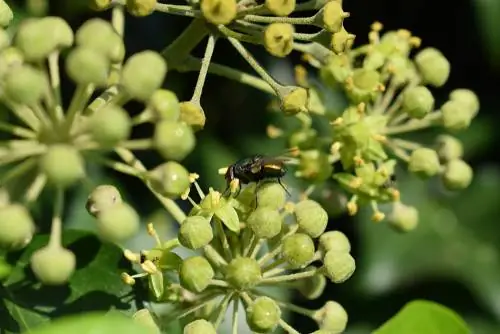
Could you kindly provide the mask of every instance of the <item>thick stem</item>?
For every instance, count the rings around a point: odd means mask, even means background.
[[[181,33],[176,40],[172,42],[169,46],[162,51],[162,54],[165,58],[170,68],[175,69],[180,66],[182,66],[183,61],[187,58],[190,53],[203,39],[209,32],[205,22],[201,19],[194,19],[188,27]]]
[[[233,300],[233,307],[232,326],[232,334],[238,334],[238,322],[239,304],[239,299],[238,297],[234,297]]]

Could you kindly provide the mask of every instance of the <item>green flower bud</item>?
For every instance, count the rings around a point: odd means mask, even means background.
[[[5,27],[9,25],[13,18],[13,13],[11,9],[8,5],[4,0],[0,0],[0,27]]]
[[[388,218],[388,221],[391,226],[392,227],[401,232],[408,232],[413,230],[418,226],[419,215],[418,210],[414,207],[405,205],[399,202],[395,202],[391,213]]]
[[[10,44],[10,38],[7,32],[4,30],[0,28],[0,50],[3,50],[7,48]]]
[[[269,239],[274,237],[280,233],[282,226],[282,220],[280,214],[277,210],[267,207],[259,207],[254,211],[253,211],[247,219],[247,223],[249,227],[254,233],[258,238],[265,239]]]
[[[143,101],[147,101],[156,90],[160,88],[165,78],[167,71],[167,65],[164,59],[156,52],[147,50],[135,54],[128,59],[123,68],[121,82],[128,93],[134,98]]]
[[[436,140],[436,150],[440,159],[445,162],[448,161],[461,158],[464,152],[463,146],[460,140],[452,136],[448,135],[439,135]]]
[[[204,319],[199,319],[194,321],[193,321],[186,325],[183,330],[183,334],[217,334],[216,330],[212,323]]]
[[[293,45],[294,39],[293,37],[294,29],[293,25],[286,23],[273,23],[268,25],[264,31],[264,45],[267,51],[273,56],[282,58],[290,54],[293,49]]]
[[[133,320],[138,323],[149,329],[147,334],[160,334],[162,333],[152,315],[148,309],[144,308],[134,313],[132,317]]]
[[[189,173],[185,168],[185,167],[178,163],[173,161],[169,161],[158,166],[148,173],[148,179],[153,189],[164,196],[172,198],[177,198],[183,194],[190,186]]]
[[[107,83],[110,63],[104,55],[90,48],[80,47],[75,47],[68,55],[66,59],[66,70],[68,75],[75,83],[83,85],[93,84],[98,87],[104,87]]]
[[[345,252],[340,252],[333,250],[329,250],[325,255],[323,259],[325,274],[333,283],[342,283],[349,279],[353,274],[356,268],[355,260],[349,253]]]
[[[156,126],[153,140],[156,148],[161,155],[166,159],[170,159],[179,161],[184,159],[194,149],[196,142],[196,138],[191,127],[190,127],[184,122],[161,121]]]
[[[467,105],[457,100],[450,100],[443,104],[441,108],[443,126],[447,129],[451,131],[458,131],[463,130],[469,127],[472,120],[473,116],[470,110]]]
[[[282,186],[278,183],[267,183],[257,188],[259,188],[255,196],[258,198],[258,203],[259,207],[266,207],[270,209],[274,209],[276,210],[281,209],[285,205],[286,199],[286,192]]]
[[[91,0],[90,4],[89,5],[90,8],[97,11],[104,11],[110,8],[113,0]]]
[[[377,50],[378,50],[387,56],[401,56],[407,58],[410,52],[409,36],[401,33],[397,31],[389,31],[381,36],[380,42],[377,46]]]
[[[325,289],[326,285],[326,279],[324,275],[318,273],[312,276],[302,279],[297,282],[297,289],[306,299],[310,300],[314,300],[320,297],[323,293]]]
[[[341,2],[335,1],[331,1],[326,3],[326,4],[320,11],[317,16],[321,18],[321,27],[330,32],[335,33],[339,32],[342,28],[344,19],[349,17],[349,13],[343,11]]]
[[[322,253],[325,254],[329,251],[344,252],[349,253],[351,250],[351,246],[349,241],[345,234],[339,231],[328,231],[322,235],[319,239],[319,247]]]
[[[100,212],[97,218],[97,228],[99,236],[104,239],[114,242],[122,242],[127,240],[134,236],[138,232],[140,224],[140,218],[135,209],[126,203],[122,202],[123,203],[117,203]]]
[[[54,286],[66,284],[76,269],[76,258],[73,252],[58,245],[50,245],[49,245],[39,249],[31,255],[30,265],[33,272],[39,281],[46,285],[50,285]]]
[[[147,16],[154,12],[155,8],[157,4],[157,0],[127,0],[126,2],[126,6],[127,10],[131,15],[140,17]]]
[[[306,234],[301,233],[297,233],[284,239],[282,243],[282,249],[281,254],[283,258],[287,261],[292,268],[301,268],[306,266],[313,260],[315,252],[315,248],[314,243],[310,236]]]
[[[179,273],[180,282],[183,287],[188,290],[194,292],[199,293],[206,289],[209,285],[214,276],[214,271],[207,259],[201,256],[196,256],[185,259],[182,263]]]
[[[293,12],[295,8],[296,4],[296,0],[265,0],[265,6],[269,11],[277,16],[287,16]]]
[[[209,22],[216,25],[220,24],[225,25],[229,24],[236,16],[237,10],[237,5],[236,0],[201,0],[201,10],[205,19]]]
[[[204,112],[200,105],[189,101],[180,103],[180,120],[184,122],[192,127],[194,131],[197,131],[203,129],[206,121],[206,117]]]
[[[344,83],[348,77],[352,76],[352,71],[350,59],[348,55],[344,54],[330,56],[326,65],[320,68],[320,74],[322,81],[326,84],[331,87],[335,87],[339,85],[339,83]]]
[[[473,175],[473,169],[464,161],[460,159],[455,159],[450,161],[445,165],[445,169],[442,175],[442,179],[445,187],[449,190],[455,191],[464,189],[468,187],[472,181]]]
[[[422,178],[426,178],[431,177],[437,174],[440,170],[440,165],[439,158],[437,154],[434,150],[427,148],[420,148],[413,151],[410,157],[408,164],[408,170]]]
[[[161,89],[157,89],[150,98],[147,105],[149,110],[153,113],[154,117],[153,118],[154,121],[159,121],[164,120],[171,121],[175,121],[179,120],[180,114],[180,106],[179,101],[175,93],[169,90]]]
[[[253,332],[260,333],[267,333],[273,331],[277,326],[281,318],[281,310],[274,300],[266,296],[262,296],[255,299],[251,305],[247,308],[246,312],[246,316],[247,322],[250,328]]]
[[[343,26],[342,27],[339,31],[334,33],[332,36],[331,40],[330,45],[333,51],[334,52],[338,54],[346,52],[347,50],[351,48],[354,42],[354,40],[356,36],[347,32]]]
[[[93,138],[99,145],[107,148],[111,148],[128,138],[130,134],[132,126],[131,120],[128,114],[125,110],[118,106],[111,104],[106,106],[101,110],[93,114],[90,119],[90,124],[89,128]]]
[[[87,200],[86,205],[87,210],[92,216],[97,217],[101,213],[114,205],[119,204],[123,202],[121,195],[117,188],[111,185],[99,185],[92,191]]]
[[[374,98],[380,91],[380,74],[378,71],[363,69],[365,68],[360,68],[353,71],[352,80],[348,80],[346,87],[347,93],[350,99],[355,103],[366,102]]]
[[[325,181],[331,177],[333,170],[332,164],[328,161],[328,157],[325,153],[314,150],[308,151],[303,151],[300,158],[300,162],[298,170],[298,173],[300,177],[312,182],[317,183],[321,183]]]
[[[4,77],[12,68],[20,67],[23,64],[24,60],[22,53],[16,48],[12,47],[8,47],[0,52],[0,77]]]
[[[91,49],[106,57],[108,61],[113,63],[123,61],[125,54],[125,47],[122,38],[117,33],[109,22],[99,18],[87,20],[78,30],[75,37],[77,44],[85,48]]]
[[[347,325],[348,319],[347,313],[343,307],[339,303],[332,301],[327,301],[323,307],[315,312],[313,316],[314,319],[318,324],[321,330],[325,330],[330,334],[336,334],[343,333]]]
[[[375,49],[368,53],[367,54],[363,61],[363,68],[367,69],[368,70],[377,70],[379,69],[385,64],[386,60],[386,56],[381,52]]]
[[[35,225],[28,210],[23,206],[19,204],[7,204],[6,206],[0,207],[0,229],[3,233],[0,233],[0,248],[8,250],[16,250],[24,248],[31,240],[35,230]]]
[[[312,200],[306,200],[298,202],[295,206],[294,213],[295,219],[299,227],[300,231],[305,233],[309,235],[310,237],[315,238],[319,237],[325,230],[328,222],[328,215],[326,211],[322,208],[320,204]]]
[[[302,150],[307,150],[312,149],[316,146],[317,140],[317,131],[313,129],[305,129],[292,133],[289,138],[288,143],[289,147],[297,147]]]
[[[40,158],[40,167],[44,174],[46,175],[49,182],[57,186],[64,187],[69,187],[85,176],[85,172],[84,161],[78,150],[72,146],[64,144],[56,144],[49,147],[46,153]]]
[[[301,87],[289,86],[285,86],[278,92],[281,104],[281,110],[287,115],[294,115],[300,112],[307,112],[307,107],[309,99],[309,95],[307,90]]]
[[[237,289],[242,290],[250,289],[259,283],[262,278],[261,268],[255,259],[250,258],[246,257],[236,257],[227,265],[226,269],[225,278],[227,281],[229,283]]]
[[[479,111],[480,105],[479,100],[476,94],[472,91],[468,89],[454,89],[450,94],[449,98],[453,101],[457,101],[465,105],[466,105],[473,117],[475,117]]]
[[[410,117],[418,119],[422,119],[433,110],[434,106],[434,98],[431,92],[424,86],[418,86],[409,89],[404,93],[403,97],[403,101],[402,108]]]
[[[178,238],[180,243],[184,246],[190,249],[198,249],[208,244],[212,241],[213,237],[213,231],[209,221],[205,217],[199,216],[190,216],[185,219],[180,226]]]
[[[438,50],[434,48],[425,48],[416,55],[414,59],[418,69],[422,77],[423,82],[431,85],[435,87],[440,87],[444,85],[448,79],[450,72],[450,64],[443,54]]]
[[[41,71],[25,64],[24,66],[14,67],[7,73],[5,81],[5,93],[9,98],[18,103],[30,105],[35,103],[40,100],[45,91],[48,87],[46,79]]]

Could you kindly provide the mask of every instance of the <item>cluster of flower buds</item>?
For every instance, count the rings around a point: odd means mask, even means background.
[[[443,54],[435,48],[427,47],[412,53],[413,49],[420,47],[421,41],[406,30],[390,31],[381,35],[382,24],[375,22],[369,35],[369,43],[322,59],[313,53],[306,54],[304,58],[311,66],[319,68],[321,82],[312,84],[308,78],[306,69],[299,65],[296,69],[296,82],[310,91],[309,115],[300,115],[301,126],[288,135],[288,145],[300,148],[297,175],[315,186],[333,178],[351,197],[343,203],[349,214],[355,215],[360,204],[370,204],[373,210],[373,220],[377,222],[384,219],[385,215],[378,207],[378,203],[394,203],[389,221],[392,226],[402,231],[413,230],[418,222],[418,210],[400,202],[400,193],[395,187],[395,169],[399,162],[406,163],[408,171],[422,178],[440,177],[445,188],[452,191],[464,189],[471,183],[473,172],[470,166],[462,160],[463,150],[460,141],[452,134],[467,128],[479,111],[479,101],[475,94],[467,89],[456,89],[451,92],[447,101],[438,107],[429,88],[437,88],[445,85],[450,73],[450,64]],[[430,147],[418,142],[400,137],[400,135],[431,127],[441,127],[450,133],[439,135]],[[329,102],[333,90],[344,93],[345,106],[333,108]],[[329,131],[315,128],[311,118],[313,114],[331,124]],[[286,131],[270,125],[268,133],[271,137],[285,136]]]
[[[177,238],[165,242],[160,239],[152,225],[148,225],[148,232],[156,241],[155,248],[137,253],[125,249],[125,257],[138,266],[141,272],[134,274],[122,273],[123,280],[128,284],[136,284],[139,278],[146,278],[153,301],[176,304],[175,312],[169,316],[171,320],[182,318],[185,325],[184,333],[215,333],[230,306],[236,314],[241,306],[244,310],[249,328],[255,333],[269,333],[279,326],[290,333],[299,333],[282,318],[282,311],[287,310],[307,316],[316,321],[319,327],[318,333],[340,333],[346,328],[348,314],[338,302],[330,301],[318,310],[310,310],[273,298],[267,288],[284,284],[294,287],[307,299],[316,299],[321,295],[327,282],[341,283],[350,278],[355,269],[355,261],[350,253],[351,247],[348,238],[339,231],[326,231],[328,219],[326,211],[314,200],[303,199],[295,203],[287,202],[287,196],[283,187],[277,183],[252,184],[244,188],[241,192],[225,197],[219,192],[212,189],[205,195],[193,179],[198,196],[202,199],[197,203],[188,192],[183,196],[192,203],[193,208],[180,224]],[[183,259],[173,251],[181,246],[193,253]]]

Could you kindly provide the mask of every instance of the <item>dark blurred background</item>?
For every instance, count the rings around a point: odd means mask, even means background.
[[[358,268],[352,279],[341,285],[329,286],[321,300],[307,302],[296,296],[291,296],[297,304],[318,309],[326,300],[333,299],[343,304],[349,314],[348,333],[366,333],[380,325],[410,300],[420,298],[437,301],[454,309],[463,316],[476,333],[500,333],[500,156],[497,152],[500,132],[495,128],[500,121],[497,97],[500,93],[500,0],[415,1],[395,0],[344,0],[344,10],[352,13],[345,23],[346,30],[357,35],[356,44],[366,43],[371,22],[381,21],[385,30],[404,28],[423,39],[423,47],[432,46],[441,50],[450,61],[452,70],[448,84],[434,92],[437,100],[443,101],[453,88],[471,88],[478,94],[481,102],[481,112],[469,130],[459,135],[464,142],[467,160],[475,168],[475,180],[469,189],[458,194],[443,193],[436,182],[422,182],[404,174],[398,180],[404,202],[416,206],[420,211],[421,222],[416,231],[406,235],[397,234],[383,224],[374,225],[363,211],[357,218],[333,217],[329,228],[343,230],[351,239]],[[280,152],[284,147],[282,142],[266,139],[265,128],[277,117],[266,111],[270,97],[256,90],[219,77],[209,76],[203,93],[202,104],[207,116],[206,128],[198,134],[198,146],[186,162],[189,169],[200,174],[202,186],[223,187],[223,179],[216,173],[217,169],[249,154]],[[158,13],[145,18],[127,17],[125,39],[128,54],[147,49],[160,50],[182,31],[190,20]],[[93,176],[96,181],[110,179],[121,185],[130,201],[145,215],[153,214],[159,205],[137,180],[96,169]],[[97,16],[109,18],[110,12],[96,13],[87,10],[84,0],[51,0],[47,13],[65,17],[75,29],[89,18]],[[259,60],[281,81],[292,84],[293,65],[300,63],[300,54],[295,54],[285,60],[272,59],[262,48],[250,48]],[[197,77],[196,73],[168,73],[166,87],[175,91],[181,100],[189,99]],[[217,46],[214,61],[247,70],[247,65],[227,43],[220,41]],[[68,208],[68,221],[76,226],[82,224],[82,205],[77,203]],[[25,4],[42,3],[36,0],[24,1],[9,1],[15,7],[17,18],[30,15]],[[291,321],[301,333],[314,331],[313,322],[295,316]],[[139,156],[150,166],[160,161],[156,155],[150,153]],[[74,87],[65,79],[64,96],[68,99]],[[141,111],[141,105],[129,102],[128,109],[132,114]],[[151,128],[138,129],[137,136],[149,135]],[[73,194],[75,203],[85,197],[77,191]],[[194,52],[201,56],[202,49]]]

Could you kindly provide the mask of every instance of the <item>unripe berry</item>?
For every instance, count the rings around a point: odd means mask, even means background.
[[[467,104],[457,100],[450,100],[443,104],[440,109],[442,113],[442,118],[443,126],[447,129],[453,131],[459,131],[468,128],[472,120],[473,116]]]
[[[47,82],[42,72],[35,68],[28,65],[21,66],[12,68],[7,74],[5,79],[4,90],[6,95],[15,102],[30,105],[39,101],[44,93],[49,88]]]
[[[306,234],[301,233],[297,233],[284,239],[282,243],[282,249],[281,254],[284,259],[289,263],[290,267],[295,268],[300,268],[304,267],[310,263],[314,259],[315,248],[313,240]]]
[[[295,219],[299,227],[300,231],[305,233],[309,235],[310,237],[315,238],[319,237],[325,230],[328,222],[328,215],[326,211],[316,202],[312,200],[305,200],[298,202],[295,206],[294,213]]]
[[[5,27],[9,25],[13,18],[13,13],[9,6],[8,5],[4,0],[0,0],[0,27]]]
[[[211,281],[214,276],[214,271],[211,266],[207,259],[201,256],[196,256],[185,259],[182,263],[179,273],[180,282],[183,287],[188,290],[194,292],[199,293],[206,289],[209,285]]]
[[[190,216],[185,219],[180,226],[178,238],[180,243],[184,246],[190,249],[198,249],[208,244],[212,241],[213,237],[213,231],[209,221],[205,217],[199,216]]]
[[[261,269],[259,265],[256,260],[251,258],[245,257],[237,257],[228,264],[226,268],[225,279],[234,287],[239,290],[244,290],[249,289],[253,287],[259,283],[262,277]]]
[[[282,186],[278,183],[267,183],[259,187],[256,196],[258,199],[258,203],[259,207],[266,207],[272,209],[281,209],[285,205],[286,199],[286,192]]]
[[[413,173],[422,178],[426,178],[431,177],[437,174],[440,169],[440,165],[439,158],[437,154],[434,150],[427,148],[420,148],[413,151],[410,157],[408,164],[408,170]]]
[[[350,254],[346,252],[340,252],[333,250],[326,253],[323,259],[325,274],[333,283],[343,283],[351,277],[355,270],[356,266],[354,258]]]
[[[206,121],[206,117],[204,112],[200,105],[187,100],[186,102],[180,103],[180,116],[179,120],[184,122],[193,128],[194,131],[197,131],[203,129]]]
[[[69,76],[75,83],[83,85],[93,84],[98,87],[103,87],[106,85],[108,77],[110,63],[106,56],[93,49],[84,47],[75,47],[68,55],[66,59],[66,70]]]
[[[344,83],[346,79],[352,75],[352,70],[349,56],[342,54],[338,55],[334,54],[328,58],[328,63],[320,68],[320,74],[322,81],[326,84],[331,87],[337,87],[340,83]]]
[[[293,43],[294,39],[293,37],[294,29],[293,25],[286,23],[272,23],[265,28],[264,35],[264,45],[267,51],[272,55],[278,57],[285,57],[290,54],[293,49]]]
[[[196,143],[196,138],[191,127],[189,127],[185,122],[160,121],[156,126],[153,140],[156,148],[161,155],[166,159],[170,159],[179,161],[184,159],[194,148]]]
[[[450,64],[443,54],[438,50],[434,48],[425,48],[416,55],[414,59],[418,69],[422,77],[423,83],[431,85],[435,87],[440,87],[444,85],[448,79],[450,72]]]
[[[169,161],[169,162],[162,164],[151,170],[148,174],[148,179],[152,187],[158,192],[164,196],[172,198],[177,198],[183,194],[190,186],[189,174],[185,167],[174,161]]]
[[[332,164],[329,162],[328,157],[325,153],[314,150],[308,151],[303,151],[300,158],[300,162],[298,170],[300,177],[314,183],[320,183],[324,182],[331,177],[333,170]]]
[[[319,239],[319,248],[322,252],[324,254],[331,250],[339,252],[344,252],[349,253],[351,250],[351,246],[349,241],[345,234],[339,231],[329,231],[321,235]]]
[[[476,94],[472,91],[468,89],[454,89],[450,94],[449,98],[453,101],[457,101],[465,105],[470,112],[473,118],[475,117],[479,111],[480,105],[479,100]]]
[[[434,98],[431,92],[424,86],[418,86],[409,89],[404,93],[403,97],[403,101],[402,108],[410,117],[418,119],[422,119],[433,110],[434,104]]]
[[[154,12],[155,7],[157,3],[157,0],[127,0],[126,3],[126,7],[128,12],[132,15],[141,17],[149,15]]]
[[[125,49],[122,38],[117,33],[109,22],[99,18],[95,18],[87,21],[77,30],[75,38],[78,45],[95,51],[103,56],[110,62],[119,62],[123,60],[125,55]]]
[[[147,50],[135,54],[127,60],[123,68],[121,82],[125,89],[132,97],[141,101],[147,101],[157,89],[161,87],[167,72],[167,64],[160,54]]]
[[[279,92],[279,96],[281,104],[281,110],[287,115],[294,115],[300,112],[307,112],[307,107],[309,100],[309,95],[307,90],[301,87],[290,86],[286,86]]]
[[[269,11],[277,16],[287,16],[292,13],[295,8],[296,2],[295,0],[265,0],[265,5],[266,7]]]
[[[138,232],[140,224],[140,218],[134,208],[123,202],[121,203],[117,203],[101,212],[97,217],[97,228],[99,236],[104,239],[114,242],[122,242],[127,240],[134,236]]]
[[[278,324],[281,318],[281,310],[274,300],[266,296],[262,296],[255,299],[251,305],[247,308],[246,312],[246,316],[247,322],[250,328],[253,332],[260,333],[268,333],[274,330]]]
[[[111,185],[99,185],[92,191],[87,200],[86,204],[86,208],[89,213],[95,217],[107,209],[123,202],[121,195],[117,188]]]
[[[328,301],[322,308],[316,311],[313,317],[319,325],[320,329],[326,331],[330,334],[336,334],[343,333],[347,325],[348,319],[347,313],[343,307],[339,303],[332,301]]]
[[[443,185],[449,190],[455,191],[464,189],[468,187],[472,181],[473,175],[473,169],[464,161],[460,159],[455,159],[450,161],[445,165],[445,169],[442,175]]]
[[[341,2],[335,1],[331,1],[326,3],[326,4],[321,10],[319,16],[321,19],[321,26],[326,30],[332,33],[339,32],[342,28],[343,22],[345,18],[349,16],[349,14],[343,11]]]
[[[28,210],[23,206],[19,204],[7,204],[6,206],[0,207],[0,248],[7,250],[16,250],[24,248],[31,240],[35,230],[35,225]]]
[[[399,202],[394,203],[392,211],[388,218],[388,222],[392,227],[401,232],[408,232],[413,230],[418,226],[419,215],[418,210],[414,207],[405,205]]]
[[[169,90],[163,89],[157,89],[152,95],[149,100],[147,105],[149,110],[154,116],[152,121],[160,121],[164,120],[171,121],[175,121],[179,120],[180,114],[180,106],[179,101],[175,93]]]
[[[68,282],[68,281],[74,272],[76,267],[76,258],[73,252],[60,246],[53,245],[49,245],[39,249],[32,254],[30,262],[31,268],[39,281],[46,285],[62,285]]]
[[[40,167],[42,171],[47,177],[48,181],[54,185],[61,187],[69,187],[85,176],[85,172],[84,161],[79,152],[75,147],[64,144],[56,144],[49,147],[40,160]]]
[[[191,322],[185,326],[183,330],[183,334],[217,334],[216,330],[212,323],[204,319],[198,319]]]
[[[349,97],[353,102],[357,103],[369,101],[375,97],[379,90],[380,82],[380,73],[377,71],[360,68],[353,71],[352,80],[347,84],[346,89]]]
[[[440,159],[446,162],[451,160],[458,159],[462,157],[464,152],[463,146],[460,140],[452,136],[448,135],[439,135],[436,140],[436,150]]]
[[[265,239],[269,239],[274,237],[280,233],[282,226],[282,220],[280,214],[277,210],[267,207],[259,207],[254,211],[253,211],[247,219],[247,223],[249,227],[254,233],[258,238]]]
[[[145,308],[138,311],[133,314],[132,318],[135,322],[140,324],[147,328],[148,328],[148,332],[144,334],[160,334],[162,333],[152,315],[150,311],[146,308]]]
[[[312,300],[319,298],[323,293],[325,289],[326,285],[326,279],[324,275],[319,273],[312,276],[302,279],[297,282],[297,288],[301,295],[307,299]]]
[[[125,110],[118,106],[111,104],[91,115],[89,127],[93,139],[101,146],[107,148],[112,148],[119,143],[125,140],[129,137],[132,127],[132,123],[128,114]]]
[[[237,10],[237,5],[236,0],[201,0],[201,10],[205,19],[209,22],[216,25],[220,24],[225,25],[229,24],[236,16]]]
[[[100,11],[104,11],[110,8],[113,0],[91,0],[89,7],[93,10]]]
[[[0,28],[0,50],[4,50],[6,48],[10,45],[10,38],[8,33],[4,30]]]

